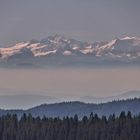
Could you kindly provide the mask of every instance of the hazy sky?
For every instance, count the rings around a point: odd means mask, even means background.
[[[24,94],[24,90],[30,94],[43,93],[41,94],[60,98],[66,98],[73,99],[77,97],[88,96],[102,96],[117,95],[130,90],[140,90],[139,82],[140,84],[139,68],[117,68],[103,69],[99,68],[101,69],[61,69],[53,70],[55,69],[45,70],[13,70],[9,69],[9,70],[6,69],[0,70],[0,76],[2,80],[0,80],[0,95],[4,95],[3,94],[2,90],[5,89],[5,96],[6,94],[6,90],[12,92],[8,92],[8,95],[13,94],[14,92],[12,91],[20,91],[15,93],[16,94]]]
[[[25,40],[46,38],[46,36],[54,34],[59,34],[78,39],[83,40],[95,41],[110,40],[116,37],[120,37],[128,35],[131,36],[140,36],[140,29],[139,31],[140,23],[140,0],[0,0],[0,44],[5,45]]]

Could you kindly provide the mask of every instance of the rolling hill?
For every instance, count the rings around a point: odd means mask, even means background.
[[[129,112],[127,111],[131,111],[133,115],[139,114],[140,112],[140,98],[134,98],[136,99],[131,99],[125,100],[115,101],[99,104],[89,104],[81,102],[66,102],[51,104],[45,104],[38,106],[25,110],[0,110],[0,115],[4,115],[8,113],[15,114],[16,114],[20,117],[24,113],[29,114],[30,112],[33,116],[38,117],[36,116],[44,117],[42,116],[53,117],[58,117],[62,118],[66,116],[73,116],[76,114],[80,117],[78,118],[84,117],[82,116],[87,115],[88,116],[92,111],[95,115],[96,112],[99,116],[104,116],[102,115],[108,116],[111,114],[119,115],[122,111]]]

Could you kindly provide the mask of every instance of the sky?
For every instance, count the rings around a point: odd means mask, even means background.
[[[0,0],[0,45],[6,46],[22,41],[27,41],[33,39],[40,39],[45,38],[49,35],[59,34],[67,37],[74,38],[79,40],[88,41],[103,41],[110,40],[116,37],[133,36],[140,36],[140,32],[139,28],[140,22],[140,0],[27,0]]]
[[[74,99],[85,96],[95,96],[100,97],[116,95],[129,91],[136,90],[140,90],[139,82],[140,84],[139,68],[130,68],[126,67],[128,68],[107,68],[103,69],[99,68],[91,69],[86,68],[80,69],[81,68],[75,69],[43,69],[27,70],[21,69],[0,69],[0,76],[2,80],[0,80],[0,90],[1,90],[5,89],[5,95],[13,95],[14,91],[21,91],[16,93],[18,94],[23,94],[25,90],[26,92],[34,94],[41,93],[44,95],[50,96],[58,98],[65,98]],[[12,92],[6,93],[6,89]],[[3,95],[3,92],[0,92],[0,95]]]

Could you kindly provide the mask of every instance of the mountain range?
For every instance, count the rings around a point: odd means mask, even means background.
[[[8,47],[1,47],[0,50],[0,66],[4,66],[6,67],[11,66],[16,67],[14,66],[27,67],[33,67],[59,66],[68,66],[72,65],[74,66],[81,65],[85,65],[92,66],[100,64],[139,64],[140,62],[140,38],[136,37],[126,37],[119,39],[118,38],[111,41],[99,42],[84,42],[73,39],[71,39],[58,35],[53,35],[55,36],[50,36],[46,38],[39,41],[37,40],[33,40],[25,42],[21,42],[15,45]]]
[[[17,114],[18,116],[19,117],[23,115],[24,113],[28,114],[32,114],[35,117],[39,116],[42,117],[44,116],[49,117],[58,117],[62,118],[67,116],[71,117],[77,114],[79,118],[83,117],[84,115],[88,116],[92,111],[95,115],[96,112],[99,116],[104,116],[102,115],[108,116],[112,114],[114,114],[117,116],[123,111],[127,112],[130,111],[131,111],[133,115],[138,115],[140,112],[140,98],[136,98],[134,99],[122,100],[118,101],[114,101],[105,103],[97,104],[89,104],[81,102],[66,102],[51,104],[43,104],[39,106],[34,107],[26,110],[0,110],[0,116],[5,115],[8,113],[13,114]]]
[[[3,93],[3,95],[0,95],[0,108],[9,109],[26,109],[42,104],[50,104],[59,103],[66,99],[61,99],[61,97],[57,98],[52,96],[42,95],[37,95],[36,93],[32,94],[26,91],[23,92],[19,91],[12,91],[10,92],[11,94],[15,92],[16,93],[12,95],[4,95],[4,93],[6,94],[6,90],[0,92]],[[114,96],[99,97],[89,96],[85,96],[78,98],[80,97],[75,98],[75,100],[72,100],[73,101],[83,102],[88,104],[89,103],[94,104],[98,104],[105,103],[113,101],[124,100],[138,98],[140,98],[140,91],[130,91]],[[20,96],[18,93],[18,92],[22,93]],[[70,100],[65,100],[70,102],[71,100]],[[17,92],[17,96],[16,94]],[[17,105],[18,103],[18,107]],[[8,91],[7,92],[8,94]]]

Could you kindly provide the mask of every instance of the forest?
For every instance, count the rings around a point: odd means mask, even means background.
[[[20,118],[18,118],[16,114],[12,115],[8,114],[0,117],[0,140],[140,140],[140,115],[135,116],[130,113],[132,112],[121,112],[119,116],[116,116],[113,114],[108,117],[104,116],[100,117],[97,114],[91,113],[90,116],[85,116],[81,119],[78,118],[78,114],[73,117],[65,117],[62,119],[58,117],[52,118],[45,117],[45,116],[41,118],[39,117],[34,117],[30,114],[25,114]]]

